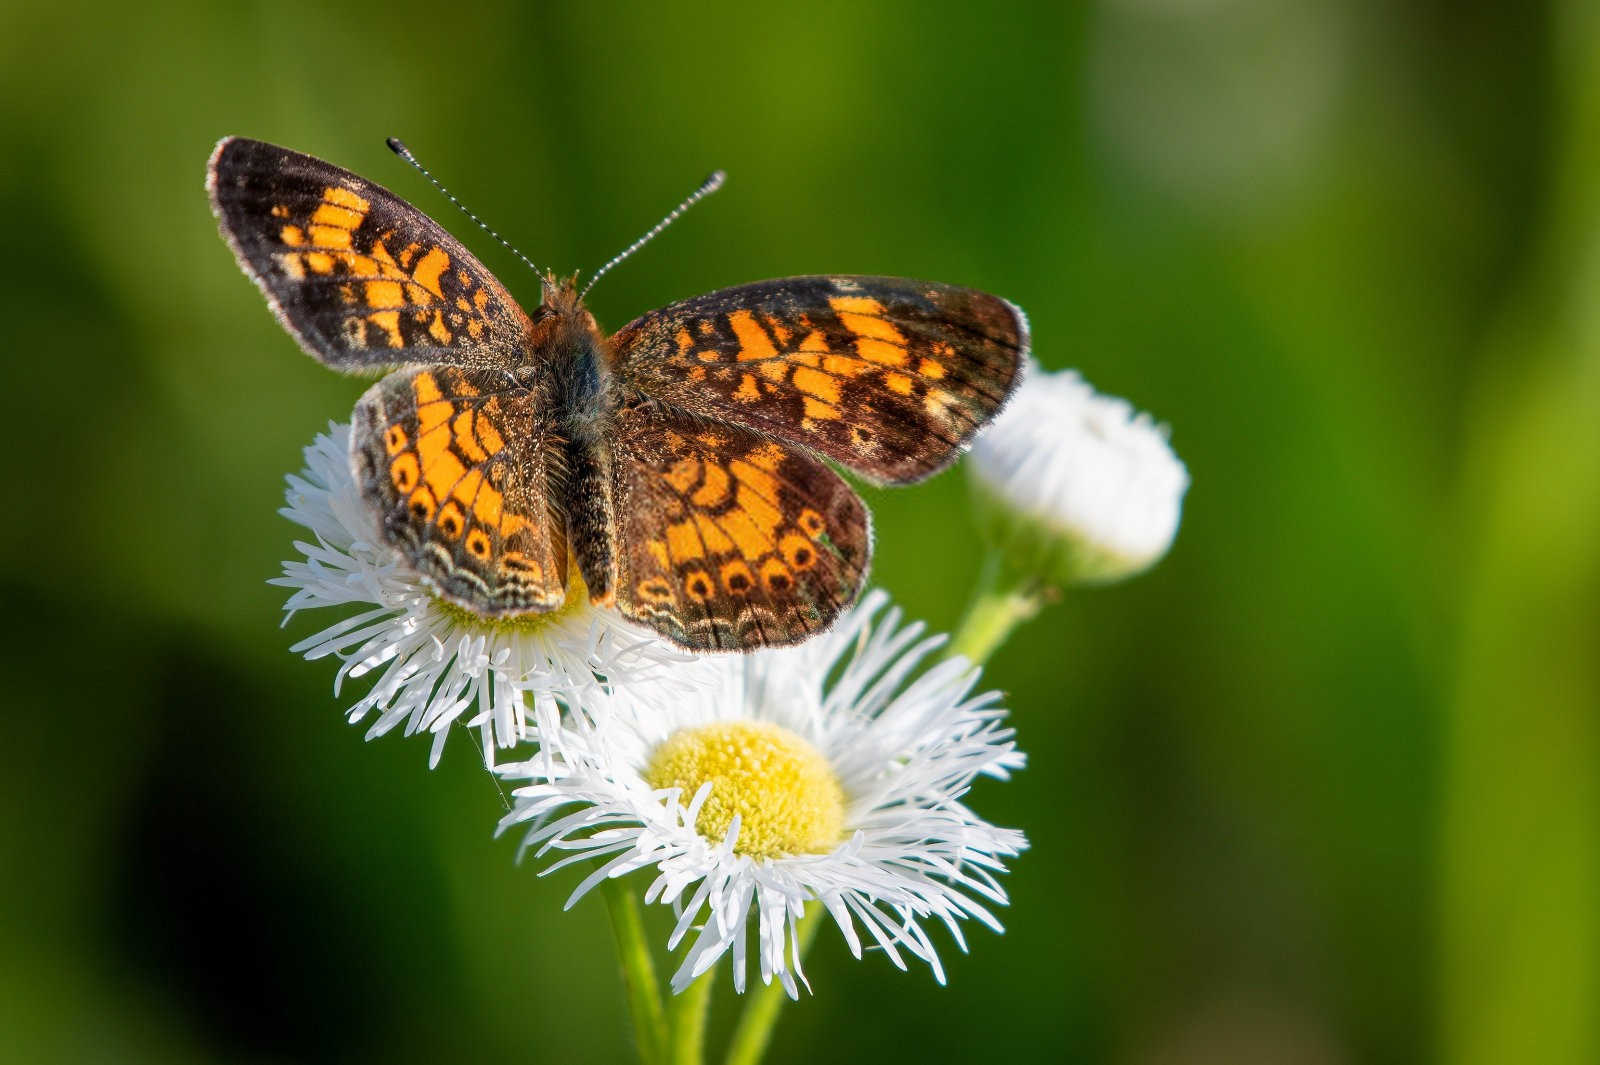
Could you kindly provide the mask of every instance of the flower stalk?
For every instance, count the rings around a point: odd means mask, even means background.
[[[709,1008],[716,972],[714,967],[696,979],[680,994],[671,999],[668,1011],[668,1029],[670,1041],[666,1058],[666,1065],[701,1065],[704,1060],[704,1041]]]
[[[667,1024],[661,1001],[659,985],[649,945],[645,935],[639,901],[631,889],[618,878],[608,877],[601,882],[601,891],[606,903],[615,939],[622,976],[639,1056],[643,1065],[661,1065],[667,1038]]]
[[[760,1065],[782,1007],[789,999],[778,982],[774,981],[751,992],[747,997],[737,1025],[732,1035],[725,1061],[727,1065]],[[812,901],[797,928],[795,949],[798,957],[803,960],[822,925],[820,905]]]
[[[974,595],[946,650],[947,657],[962,656],[975,665],[983,665],[1017,627],[1034,617],[1055,592],[1038,579],[1022,577],[1007,572],[1000,554],[993,552],[986,557]]]

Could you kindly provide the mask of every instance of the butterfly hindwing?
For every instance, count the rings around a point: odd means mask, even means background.
[[[402,554],[445,599],[482,615],[497,616],[553,609],[564,601],[568,556],[564,524],[550,502],[549,462],[554,449],[547,416],[527,390],[507,390],[505,373],[436,366],[392,373],[369,389],[355,407],[351,440],[352,462],[363,497],[376,516],[383,540]]]
[[[812,449],[878,482],[903,483],[924,478],[951,462],[1008,398],[1029,345],[1025,317],[1004,299],[962,287],[892,278],[816,276],[766,281],[713,292],[652,311],[624,327],[612,340],[619,374],[637,390],[693,413],[732,422]]]
[[[625,616],[654,628],[675,642],[699,650],[743,650],[792,644],[826,628],[859,594],[870,558],[870,518],[861,499],[837,474],[818,459],[739,427],[712,423],[648,403],[618,412],[613,470],[618,553],[617,606]]]
[[[208,165],[208,190],[223,234],[245,271],[259,283],[284,325],[310,354],[336,370],[366,370],[404,364],[502,365],[519,360],[526,348],[529,318],[485,267],[439,225],[384,188],[319,159],[252,139],[228,138],[219,144]]]

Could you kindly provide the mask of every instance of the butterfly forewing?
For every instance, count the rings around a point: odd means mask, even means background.
[[[223,233],[245,271],[258,282],[286,327],[315,358],[339,370],[365,370],[403,364],[438,363],[484,366],[510,364],[525,358],[529,318],[486,268],[440,226],[386,189],[319,159],[255,140],[228,138],[219,144],[208,166],[208,189]]]
[[[551,456],[556,452],[549,414],[527,390],[505,388],[509,378],[500,372],[441,366],[393,373],[370,388],[355,407],[351,441],[353,468],[364,499],[377,516],[384,539],[402,552],[445,599],[481,614],[496,616],[552,609],[564,600],[568,557],[564,525],[549,505]]]
[[[619,556],[616,601],[624,615],[653,627],[676,642],[695,649],[749,649],[795,643],[823,629],[856,598],[864,580],[870,553],[870,519],[862,501],[842,479],[818,459],[736,426],[712,423],[648,403],[619,413],[616,424],[614,476]]]
[[[739,286],[668,305],[627,324],[612,340],[619,374],[638,390],[691,412],[732,422],[813,449],[876,481],[902,483],[926,477],[952,461],[1009,396],[1028,347],[1027,323],[1018,308],[1003,299],[963,287],[890,278],[817,276],[788,278]]]

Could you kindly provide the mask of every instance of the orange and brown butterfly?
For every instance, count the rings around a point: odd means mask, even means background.
[[[565,602],[572,565],[591,598],[689,648],[744,650],[795,643],[826,628],[862,590],[872,547],[869,511],[827,459],[875,483],[903,484],[925,478],[951,462],[1008,398],[1029,345],[1025,316],[1009,301],[964,287],[881,277],[809,276],[752,283],[669,304],[606,336],[583,303],[574,280],[543,275],[541,304],[527,313],[477,259],[430,218],[385,189],[322,160],[259,141],[229,137],[209,160],[207,186],[223,235],[288,331],[320,362],[346,372],[389,371],[355,405],[351,437],[351,465],[380,537],[414,565],[442,599],[487,618],[550,611]]]

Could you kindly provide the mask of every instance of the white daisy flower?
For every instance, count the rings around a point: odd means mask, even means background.
[[[715,678],[686,699],[614,697],[569,717],[561,733],[541,735],[543,758],[500,768],[504,777],[525,780],[500,828],[529,823],[524,848],[567,853],[544,871],[595,858],[603,863],[575,889],[568,906],[604,879],[651,866],[657,871],[645,901],[672,904],[679,916],[668,947],[692,939],[671,986],[679,992],[730,952],[736,990],[744,991],[751,924],[762,983],[777,979],[792,998],[802,982],[796,924],[810,902],[825,908],[858,958],[865,939],[904,970],[906,954],[926,962],[941,983],[944,971],[924,923],[941,922],[965,950],[959,921],[970,916],[999,932],[988,906],[1007,902],[995,874],[1027,845],[1022,833],[989,825],[959,801],[979,774],[1002,778],[1024,763],[992,692],[972,695],[978,672],[962,659],[949,659],[911,676],[944,636],[925,636],[922,623],[903,625],[881,592],[873,592],[826,634],[794,648],[700,661],[689,667]]]
[[[976,437],[967,465],[992,533],[1007,550],[1014,566],[1061,583],[1115,581],[1149,568],[1167,552],[1175,536],[1189,477],[1168,444],[1166,430],[1122,399],[1098,394],[1075,372],[1048,373],[1030,359],[1014,397],[993,424]]]
[[[285,605],[286,620],[302,609],[337,606],[352,611],[341,620],[290,648],[311,660],[333,655],[342,660],[334,684],[338,694],[345,680],[376,674],[372,688],[347,711],[352,724],[375,714],[368,738],[384,734],[403,724],[405,733],[432,732],[431,766],[438,763],[450,726],[466,715],[466,724],[480,730],[486,763],[493,764],[494,747],[509,747],[531,733],[529,715],[553,724],[559,713],[556,701],[577,702],[604,688],[650,681],[674,686],[689,678],[661,668],[688,658],[648,631],[589,604],[580,579],[572,581],[566,605],[552,612],[497,620],[483,618],[437,598],[413,568],[377,538],[376,523],[359,494],[349,462],[349,425],[334,424],[305,449],[306,469],[288,478],[284,516],[309,530],[313,539],[294,543],[303,559],[284,562],[283,575],[269,583],[294,590]]]

